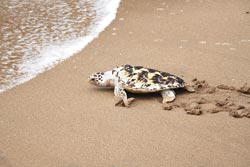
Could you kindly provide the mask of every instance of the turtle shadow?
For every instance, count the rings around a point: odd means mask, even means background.
[[[176,89],[174,90],[176,94],[176,96],[185,94],[189,94],[191,93],[186,90],[187,89],[182,88],[178,88],[180,89]]]
[[[128,98],[133,97],[139,100],[148,100],[155,99],[160,103],[162,103],[162,97],[160,92],[143,93],[137,93],[127,92],[126,90],[128,97]],[[181,88],[182,89],[176,89],[174,90],[176,94],[176,98],[178,98],[178,95],[190,94],[188,93],[191,93],[186,90]]]
[[[159,92],[145,93],[134,93],[126,91],[128,97],[132,97],[140,99],[149,99],[162,97],[161,96]]]

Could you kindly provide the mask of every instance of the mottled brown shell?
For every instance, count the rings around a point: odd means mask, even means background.
[[[139,66],[124,65],[116,68],[112,71],[113,75],[118,78],[118,82],[123,86],[125,90],[127,90],[131,92],[145,93],[150,92],[157,92],[163,90],[180,88],[185,87],[185,82],[180,78],[171,74],[157,70],[143,67]]]

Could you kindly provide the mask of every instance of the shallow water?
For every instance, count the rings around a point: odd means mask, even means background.
[[[0,93],[19,84],[27,81],[33,78],[40,73],[51,68],[56,64],[71,56],[82,49],[110,24],[115,17],[116,12],[119,5],[120,0],[52,0],[1,0],[0,5],[0,89]]]

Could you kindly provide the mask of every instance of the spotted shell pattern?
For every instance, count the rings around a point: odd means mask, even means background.
[[[157,92],[163,90],[181,88],[185,87],[185,82],[180,78],[171,74],[157,70],[153,69],[147,68],[140,66],[122,65],[112,70],[112,74],[117,78],[119,83],[127,90],[131,92],[145,93],[150,92]]]

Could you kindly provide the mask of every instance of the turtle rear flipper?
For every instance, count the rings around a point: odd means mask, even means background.
[[[185,84],[184,87],[188,92],[192,92],[190,93],[196,92],[195,88],[188,84]]]
[[[164,104],[172,102],[175,100],[175,91],[173,90],[165,90],[161,91],[161,94],[163,98],[162,103]]]

